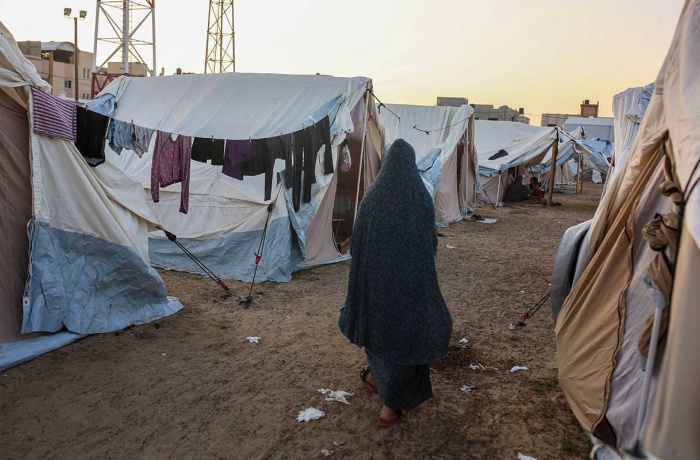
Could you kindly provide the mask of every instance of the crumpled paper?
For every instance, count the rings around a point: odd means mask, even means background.
[[[469,342],[467,338],[465,337],[463,338],[458,342],[462,344],[467,344]]]
[[[471,392],[473,388],[467,385],[462,385],[460,389],[461,391],[466,393],[467,392]]]
[[[537,460],[536,458],[522,454],[523,453],[518,453],[518,460]]]
[[[260,343],[261,337],[246,337],[246,339],[248,342],[257,344]]]
[[[448,244],[447,243],[446,248],[451,250],[456,249],[456,248]]]
[[[325,401],[334,401],[350,405],[346,398],[350,396],[354,396],[354,393],[345,391],[339,390],[334,391],[329,389],[318,389],[318,392],[326,396]]]
[[[326,414],[322,411],[313,407],[311,407],[299,412],[297,419],[298,422],[308,422],[312,420],[316,420],[325,417]]]
[[[513,372],[521,371],[526,371],[530,370],[526,367],[522,366],[515,366],[510,369],[511,374]]]
[[[469,367],[470,369],[475,370],[484,370],[487,368],[480,363],[475,363],[477,364],[470,364]]]

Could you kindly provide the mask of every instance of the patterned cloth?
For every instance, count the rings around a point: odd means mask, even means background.
[[[107,132],[107,140],[110,147],[115,153],[120,154],[123,149],[129,150],[133,150],[132,141],[133,134],[131,123],[121,121],[114,119],[110,119],[109,126]]]
[[[452,319],[439,288],[434,258],[437,251],[434,205],[417,169],[414,149],[400,138],[391,147],[383,160],[379,176],[364,198],[353,230],[351,248],[352,259],[345,305],[341,311],[339,323],[340,329],[354,344],[379,357],[390,366],[415,366],[432,363],[446,355],[452,330]]]
[[[76,142],[77,134],[77,112],[75,104],[60,99],[33,86],[31,89],[33,101],[33,132],[37,134],[45,135],[53,138]]]
[[[144,153],[148,152],[150,143],[153,136],[154,130],[147,128],[141,127],[136,124],[133,128],[132,139],[132,143],[133,151],[138,155],[136,156],[142,157]]]
[[[188,213],[189,195],[190,167],[192,142],[191,137],[180,135],[173,141],[170,134],[158,130],[153,155],[151,177],[151,190],[152,198],[155,203],[159,203],[159,189],[177,183],[181,183],[181,194],[180,213]]]

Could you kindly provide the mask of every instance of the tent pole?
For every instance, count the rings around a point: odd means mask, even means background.
[[[353,219],[353,229],[354,227],[354,223],[357,219],[357,215],[359,202],[359,194],[362,175],[365,151],[365,146],[367,131],[367,121],[369,114],[369,104],[367,96],[367,92],[370,90],[366,90],[364,98],[366,108],[364,121],[362,142],[360,163],[358,167],[358,179],[356,193],[356,197],[354,214]]]
[[[500,191],[502,178],[502,174],[499,175],[499,180],[497,192],[497,197],[495,205],[498,206],[500,195]]]
[[[556,163],[558,154],[559,134],[558,129],[555,129],[556,134],[557,134],[553,142],[552,150],[553,149],[551,164],[550,169],[549,186],[547,204],[548,206],[552,206],[553,189],[554,189],[556,169]]]

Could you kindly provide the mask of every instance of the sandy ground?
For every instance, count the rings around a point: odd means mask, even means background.
[[[323,458],[322,449],[332,451],[330,458],[451,458],[516,459],[519,452],[541,459],[587,458],[588,445],[557,384],[554,334],[548,304],[522,328],[512,332],[507,328],[546,293],[556,248],[565,229],[593,216],[601,188],[587,183],[584,195],[555,194],[562,206],[549,209],[525,204],[499,209],[482,206],[479,214],[499,219],[494,226],[464,221],[443,230],[437,261],[442,291],[454,318],[453,345],[450,355],[432,367],[435,398],[409,414],[398,425],[385,431],[374,427],[382,403],[362,386],[358,376],[364,353],[348,343],[337,328],[337,314],[344,300],[349,263],[327,266],[296,274],[291,284],[258,284],[253,307],[244,310],[235,299],[221,300],[218,286],[194,274],[162,272],[171,294],[180,297],[186,309],[168,319],[114,333],[90,337],[0,375],[0,458]],[[348,405],[327,401],[316,391],[322,387],[356,392]],[[307,423],[296,422],[298,412],[312,405],[326,412],[325,418]],[[229,282],[238,295],[246,295],[243,283]],[[530,371],[508,372],[515,364],[529,367]],[[247,343],[246,336],[262,336],[260,344]],[[486,370],[471,370],[468,365],[480,363]],[[460,392],[461,385],[476,387],[469,393]],[[458,341],[465,336],[470,341],[465,348]]]

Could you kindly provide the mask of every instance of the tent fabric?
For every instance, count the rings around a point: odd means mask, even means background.
[[[387,104],[384,110],[379,110],[379,121],[384,130],[386,144],[389,145],[398,139],[403,139],[413,146],[424,183],[433,197],[436,214],[436,222],[442,225],[460,220],[474,207],[478,164],[478,160],[473,142],[469,142],[473,135],[469,130],[473,128],[473,107],[466,105],[459,108],[452,107]],[[430,135],[413,127],[430,131]]]
[[[517,122],[475,120],[475,146],[478,153],[479,171],[482,176],[493,177],[503,173],[512,167],[521,165],[525,167],[540,164],[550,149],[558,128],[554,127],[537,127]],[[501,150],[506,150],[507,156],[491,159]]]
[[[700,265],[700,188],[691,189],[700,175],[697,165],[700,161],[700,85],[695,77],[700,69],[700,27],[700,0],[687,0],[668,54],[654,85],[653,94],[625,161],[617,164],[616,175],[599,205],[576,261],[576,273],[581,273],[565,301],[556,323],[557,353],[561,386],[574,413],[584,429],[622,450],[639,445],[654,457],[673,460],[700,457],[700,443],[697,437],[700,409],[700,397],[694,389],[700,376],[700,362],[694,358],[698,350],[697,325],[698,272]],[[666,160],[671,162],[673,179],[685,195],[680,243],[676,258],[666,345],[658,349],[655,369],[643,368],[638,348],[639,334],[652,313],[657,297],[649,288],[646,275],[656,257],[641,235],[642,228],[658,213],[667,212],[672,206],[671,199],[661,194],[659,188]],[[651,388],[648,400],[642,400],[641,387],[648,380]],[[636,424],[638,410],[644,410],[642,427]]]
[[[2,185],[22,180],[13,192],[16,196],[3,194],[0,221],[13,223],[13,235],[24,225],[25,237],[17,241],[17,251],[26,250],[26,273],[17,269],[13,274],[10,303],[0,303],[3,319],[13,314],[12,325],[22,324],[21,335],[17,338],[15,325],[12,339],[28,339],[40,332],[51,333],[66,329],[75,334],[106,332],[170,315],[182,308],[178,301],[167,297],[167,291],[161,278],[148,264],[147,228],[159,224],[155,210],[146,203],[144,190],[121,171],[112,167],[90,168],[72,143],[35,134],[29,130],[33,115],[33,100],[29,87],[49,88],[22,55],[10,33],[0,23],[0,92],[18,103],[9,126],[15,125],[24,138],[24,142],[3,143],[3,155],[11,148],[14,161],[4,163],[16,171],[18,176]],[[14,341],[13,346],[2,351],[5,362],[15,362],[55,348],[60,340],[45,339],[24,344],[25,340]],[[17,200],[16,216],[9,217],[5,214],[14,212],[5,200]],[[3,122],[1,136],[13,139],[7,125]],[[19,283],[24,284],[24,293],[18,305],[17,292]],[[7,99],[3,96],[2,117],[7,118]],[[3,283],[0,298],[7,299],[8,293]],[[20,202],[26,199],[30,212],[23,210]],[[4,247],[8,240],[0,239]]]
[[[232,73],[148,78],[118,78],[101,93],[95,104],[114,101],[113,117],[136,125],[195,137],[242,140],[277,136],[297,131],[329,115],[331,122],[333,161],[337,167],[337,146],[347,138],[362,140],[367,112],[367,138],[363,169],[364,183],[370,186],[377,174],[382,142],[382,130],[378,127],[376,110],[372,104],[365,106],[364,101],[372,87],[371,79],[363,77],[345,78],[314,76]],[[264,198],[263,176],[246,177],[241,181],[224,175],[220,167],[195,162],[191,164],[189,212],[185,215],[179,212],[180,183],[160,190],[160,201],[154,208],[162,227],[178,236],[178,240],[218,276],[250,282],[255,270],[255,258],[268,216],[268,204],[274,204],[266,237],[264,252],[256,277],[257,281],[290,281],[293,271],[346,258],[338,250],[333,237],[332,224],[338,167],[335,174],[325,174],[324,155],[318,155],[310,202],[294,210],[291,193],[284,185],[284,161],[278,159],[273,170],[279,182],[269,201]],[[148,254],[155,265],[166,268],[196,272],[201,272],[160,230],[152,229]],[[107,148],[107,163],[126,173],[143,190],[149,190],[153,143],[141,158],[126,149],[119,156]],[[359,165],[361,159],[352,158]]]
[[[22,300],[29,261],[28,252],[27,222],[31,219],[32,213],[31,182],[31,171],[27,153],[29,149],[29,127],[26,111],[0,88],[0,156],[0,217],[0,257],[3,262],[0,266],[0,307],[0,327],[0,343],[14,341],[20,338]]]

